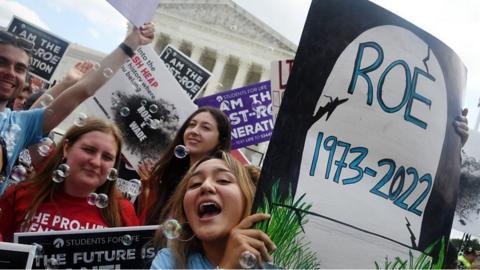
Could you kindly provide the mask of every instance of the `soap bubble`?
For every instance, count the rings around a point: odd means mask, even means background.
[[[158,112],[158,106],[155,104],[151,104],[149,107],[149,112],[153,114],[157,112]]]
[[[29,166],[31,165],[31,158],[30,153],[28,149],[25,149],[20,152],[19,157],[18,159],[20,163],[24,165]]]
[[[173,239],[177,239],[180,235],[182,228],[181,224],[176,220],[174,219],[169,219],[162,224],[162,230],[163,234],[166,238],[171,240]]]
[[[85,113],[79,112],[81,113],[78,113],[77,117],[74,121],[74,124],[77,126],[81,127],[85,125],[86,121],[88,118],[88,117]]]
[[[149,119],[147,123],[150,128],[153,129],[159,129],[161,124],[160,120],[158,119]]]
[[[129,185],[128,192],[127,192],[130,196],[134,197],[138,196],[141,192],[141,188],[142,184],[140,180],[138,179],[133,179],[129,181]]]
[[[40,98],[40,103],[41,107],[46,107],[48,106],[53,102],[54,98],[52,95],[45,93],[47,94],[43,94]]]
[[[87,197],[87,203],[91,205],[96,205],[97,197],[98,199],[98,194],[94,192],[90,193]]]
[[[69,176],[69,174],[70,168],[68,164],[64,163],[60,164],[57,168],[58,172],[59,170],[59,175],[65,178]]]
[[[110,168],[108,171],[107,176],[107,180],[112,181],[113,181],[117,180],[118,176],[118,172],[117,169],[113,168]]]
[[[22,165],[18,165],[14,167],[13,168],[10,177],[13,180],[17,182],[20,182],[25,180],[28,176],[28,170]]]
[[[132,236],[131,236],[127,234],[122,237],[122,242],[124,246],[130,246],[132,243]]]
[[[101,66],[100,63],[96,62],[94,62],[92,69],[94,70],[98,70],[100,67]]]
[[[37,151],[40,156],[45,157],[49,155],[51,151],[52,147],[53,143],[54,144],[53,140],[47,137],[46,137],[42,139],[41,139],[38,146]]]
[[[107,207],[108,205],[108,195],[104,194],[105,193],[99,193],[96,201],[95,204],[98,208],[102,208],[102,209]]]
[[[174,149],[174,154],[177,158],[182,159],[186,157],[189,153],[189,151],[187,147],[183,145],[177,145]]]
[[[103,70],[103,73],[104,77],[109,78],[114,74],[113,70],[111,68],[107,68]]]
[[[60,170],[57,169],[56,171],[55,169],[52,175],[52,181],[56,183],[60,183],[64,181],[65,180],[64,173]]]
[[[34,245],[36,249],[35,250],[35,256],[42,256],[44,253],[44,249],[42,245],[37,243],[32,243],[33,247]]]
[[[251,269],[255,267],[257,263],[257,259],[255,255],[251,252],[249,251],[245,251],[241,253],[241,255],[239,261],[240,266],[244,269]]]
[[[52,257],[53,258],[49,258],[46,262],[46,266],[45,264],[46,268],[45,268],[46,270],[53,269],[58,269],[59,264],[57,260],[58,259],[56,259]]]
[[[122,107],[120,110],[120,114],[122,117],[126,117],[129,116],[130,112],[130,109],[127,107]]]

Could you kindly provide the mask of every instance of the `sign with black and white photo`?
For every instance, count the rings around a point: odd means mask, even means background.
[[[175,78],[191,99],[194,99],[207,83],[211,75],[211,73],[200,65],[194,62],[187,56],[173,46],[169,44],[165,48],[160,55],[167,68]]]
[[[31,269],[33,262],[35,256],[36,246],[32,245],[19,244],[6,242],[0,242],[0,269]]]
[[[457,201],[453,226],[457,230],[476,236],[480,236],[480,132],[476,130],[470,130],[468,139],[462,150],[462,163],[458,199]]]
[[[17,243],[33,245],[42,251],[37,252],[32,268],[39,269],[43,269],[47,268],[54,269],[77,269],[81,268],[96,269],[104,268],[113,269],[119,269],[123,268],[132,269],[146,268],[156,255],[152,246],[146,245],[152,238],[158,226],[154,225],[150,226],[123,227],[88,230],[65,231],[31,232],[15,233],[14,240]]]
[[[310,265],[278,265],[285,268],[364,268],[387,267],[396,263],[413,266],[416,260],[425,262],[422,251],[436,259],[442,259],[448,243],[455,207],[460,169],[460,136],[456,133],[452,124],[455,118],[461,114],[461,98],[466,82],[466,68],[457,55],[438,39],[398,16],[366,0],[345,1],[327,0],[313,0],[310,9],[263,167],[255,202],[257,206],[273,195],[277,195],[276,208],[291,209],[293,216],[303,216],[294,239],[309,239],[294,246],[316,258]],[[294,253],[287,258],[304,258]],[[278,181],[279,190],[271,190]],[[287,201],[289,189],[293,195]]]
[[[113,120],[120,128],[124,136],[125,143],[121,153],[136,170],[140,161],[146,158],[158,159],[170,143],[178,128],[197,107],[192,100],[186,95],[161,61],[150,45],[139,48],[131,58],[98,90],[94,97],[90,98],[86,103],[89,108],[89,114],[102,116]]]
[[[69,45],[68,42],[18,17],[14,16],[8,27],[8,31],[34,43],[35,44],[33,57],[30,64],[30,72],[49,82]]]

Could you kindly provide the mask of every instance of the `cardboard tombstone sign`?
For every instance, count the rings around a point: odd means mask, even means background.
[[[328,268],[371,268],[376,265],[396,261],[408,262],[409,258],[422,260],[424,251],[436,259],[450,232],[458,186],[460,141],[451,124],[456,116],[460,115],[460,96],[465,84],[466,69],[454,52],[434,37],[399,17],[367,1],[322,1],[312,3],[264,164],[255,203],[262,210],[289,209],[298,219],[296,239],[309,239],[310,244],[304,242],[304,254],[310,254],[311,265],[283,265],[279,262],[282,267],[305,268],[316,266]]]

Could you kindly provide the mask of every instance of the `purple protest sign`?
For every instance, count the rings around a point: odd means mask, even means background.
[[[232,128],[232,149],[235,149],[255,144],[269,140],[273,130],[272,107],[270,81],[266,81],[239,88],[198,99],[194,101],[199,107],[204,106],[210,106],[218,108],[224,112],[229,117]]]

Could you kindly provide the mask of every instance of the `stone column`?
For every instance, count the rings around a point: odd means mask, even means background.
[[[199,63],[200,58],[203,52],[203,48],[192,45],[192,50],[190,58],[194,61],[194,62]]]
[[[232,89],[233,89],[245,86],[246,77],[250,68],[250,64],[246,62],[244,62],[240,60],[238,70],[235,77],[232,87]]]
[[[271,79],[270,69],[265,67],[266,66],[262,66],[262,68],[260,78],[260,82],[266,81]]]
[[[217,54],[217,55],[212,73],[212,76],[206,89],[204,96],[212,95],[213,94],[217,92],[218,92],[218,84],[221,83],[222,77],[226,62],[228,57],[225,55]]]

